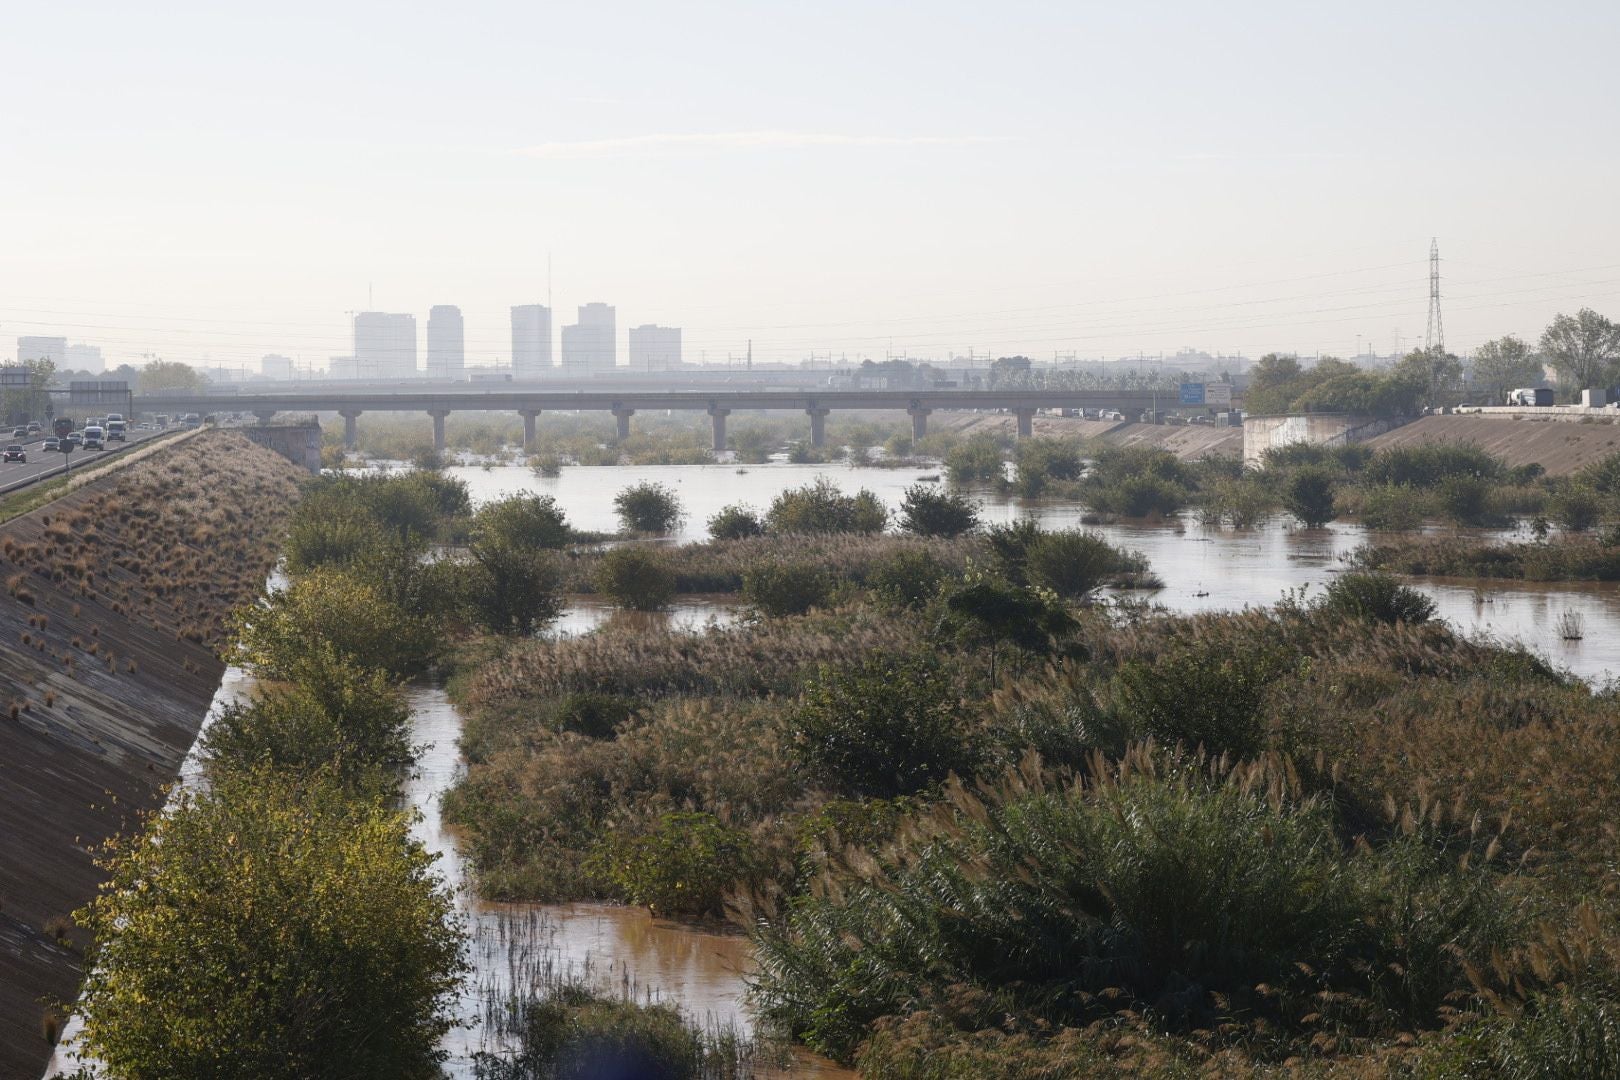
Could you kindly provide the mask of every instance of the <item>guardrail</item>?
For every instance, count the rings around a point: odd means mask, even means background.
[[[117,461],[133,450],[151,448],[155,440],[162,439],[166,432],[159,432],[116,448],[101,451],[93,461],[75,465],[65,460],[62,468],[55,470],[47,470],[29,477],[0,486],[0,497],[48,480],[71,476],[76,477],[87,470],[94,474],[101,472],[99,466],[104,462]],[[74,455],[64,455],[41,450],[41,454],[49,453],[69,459]]]

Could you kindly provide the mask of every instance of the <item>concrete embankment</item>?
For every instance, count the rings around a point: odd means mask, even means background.
[[[1076,418],[1037,415],[1033,420],[1033,434],[1038,437],[1094,439],[1111,446],[1145,446],[1167,450],[1184,461],[1211,456],[1241,457],[1243,450],[1242,428],[1193,425],[1158,425],[1129,422],[1083,420]],[[987,434],[1010,437],[1016,433],[1016,418],[1010,414],[986,413],[936,414],[935,427],[939,430],[952,430],[964,436]]]
[[[208,708],[224,667],[218,655],[229,640],[230,612],[255,595],[277,558],[280,535],[303,472],[286,459],[231,432],[209,432],[166,449],[0,526],[0,742],[0,1078],[35,1080],[49,1056],[50,1002],[71,1002],[82,973],[84,937],[66,917],[93,897],[103,877],[93,862],[98,845],[135,827],[141,813],[159,806]]]
[[[1620,451],[1620,422],[1607,418],[1565,420],[1542,417],[1485,416],[1464,414],[1425,417],[1369,440],[1366,444],[1375,450],[1391,446],[1409,446],[1432,442],[1468,443],[1476,445],[1516,467],[1536,462],[1551,476],[1564,476]]]

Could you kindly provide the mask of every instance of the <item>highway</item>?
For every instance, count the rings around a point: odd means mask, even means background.
[[[111,451],[85,451],[77,449],[70,455],[43,451],[44,434],[27,440],[19,440],[11,437],[8,431],[0,436],[0,448],[21,442],[29,458],[26,463],[0,462],[0,494],[16,490],[41,479],[62,475],[64,471],[64,457],[69,457],[72,471],[92,466],[110,453],[117,454],[124,448],[135,446],[154,436],[162,434],[161,430],[129,430],[127,443],[110,443]]]

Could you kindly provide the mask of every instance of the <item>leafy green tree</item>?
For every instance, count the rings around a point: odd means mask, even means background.
[[[573,535],[564,513],[550,495],[518,494],[487,503],[478,510],[473,519],[473,533],[480,541],[506,547],[530,549],[559,549],[567,546]]]
[[[1285,480],[1283,501],[1286,509],[1308,528],[1319,528],[1336,517],[1334,506],[1335,497],[1334,472],[1324,465],[1306,465],[1293,470]]]
[[[118,1080],[261,1080],[265,1077],[427,1079],[440,1076],[440,1040],[453,1024],[453,998],[467,965],[450,894],[432,868],[434,857],[410,836],[408,819],[377,801],[357,799],[327,776],[293,777],[265,771],[219,777],[205,791],[181,793],[169,811],[150,817],[145,834],[117,845],[103,864],[111,880],[98,898],[75,916],[98,942],[76,1010],[83,1017],[83,1046]]]
[[[827,478],[821,477],[811,484],[784,491],[775,498],[767,513],[766,522],[769,532],[780,534],[849,533],[881,533],[887,522],[888,512],[876,495],[865,489],[852,496],[844,494]]]
[[[941,562],[926,550],[901,549],[874,565],[866,584],[880,600],[894,608],[917,609],[924,607],[937,595],[941,584],[947,576],[947,570]]]
[[[730,505],[723,508],[708,520],[707,525],[710,536],[715,540],[730,540],[750,538],[763,535],[765,528],[759,514],[752,509],[742,505]]]
[[[268,679],[294,679],[313,651],[329,646],[339,658],[364,668],[377,668],[395,675],[410,674],[424,669],[437,648],[435,629],[429,620],[415,616],[387,598],[377,586],[343,570],[323,566],[296,579],[285,588],[269,594],[259,606],[246,610],[238,619],[237,659]]]
[[[1025,553],[1025,571],[1031,584],[1069,600],[1086,599],[1115,575],[1142,562],[1139,556],[1134,559],[1111,545],[1100,534],[1079,530],[1068,530],[1056,532],[1043,532],[1029,544]]]
[[[140,372],[135,392],[145,395],[164,393],[199,393],[205,390],[208,384],[207,377],[185,363],[166,361],[159,359],[148,363]]]
[[[596,569],[593,580],[596,589],[622,607],[642,611],[656,611],[668,606],[675,594],[675,576],[662,554],[642,547],[620,546],[604,553]]]
[[[614,504],[623,528],[628,532],[659,534],[666,534],[674,531],[683,519],[683,512],[679,498],[672,489],[665,485],[649,482],[643,482],[623,489],[614,497]]]
[[[1559,313],[1543,332],[1540,341],[1540,350],[1563,378],[1567,379],[1572,392],[1587,388],[1607,387],[1615,377],[1620,361],[1620,326],[1589,308],[1583,308],[1574,316]]]
[[[1474,384],[1481,389],[1490,403],[1499,404],[1504,401],[1509,390],[1520,387],[1537,386],[1543,378],[1541,359],[1532,353],[1529,344],[1514,336],[1508,335],[1485,343],[1475,350],[1472,360],[1472,372]]]
[[[724,915],[724,898],[739,880],[745,878],[757,858],[751,838],[746,830],[722,823],[711,814],[700,812],[666,812],[645,832],[608,831],[589,859],[593,869],[625,902],[644,905],[660,916],[695,917]]]
[[[1418,403],[1430,405],[1454,404],[1460,398],[1463,370],[1461,362],[1456,356],[1436,349],[1417,349],[1406,355],[1391,369],[1390,379],[1416,389]]]
[[[55,362],[47,358],[23,358],[20,365],[29,370],[28,386],[8,389],[0,393],[0,412],[6,423],[14,425],[32,420],[42,421],[51,415],[51,399],[46,390],[55,374]]]
[[[555,621],[562,614],[561,575],[554,554],[549,551],[494,537],[475,542],[468,550],[472,560],[466,568],[466,599],[471,610],[484,628],[499,634],[530,635]]]
[[[1289,354],[1270,353],[1262,356],[1251,371],[1245,397],[1245,412],[1257,414],[1276,414],[1289,412],[1300,391],[1299,384],[1303,370],[1297,358]]]
[[[829,572],[813,564],[772,559],[759,562],[749,566],[743,573],[742,598],[763,614],[774,617],[805,614],[813,608],[825,606],[836,584]]]
[[[952,481],[958,483],[1000,480],[1004,474],[1003,448],[989,435],[978,435],[949,448],[945,455],[944,461],[947,473]]]
[[[946,491],[923,484],[916,484],[906,489],[899,509],[899,525],[902,531],[921,536],[955,537],[975,531],[980,523],[977,505],[969,498],[957,492]]]
[[[1433,618],[1437,610],[1437,603],[1427,595],[1401,583],[1391,575],[1374,571],[1358,571],[1339,575],[1330,583],[1318,602],[1320,608],[1335,615],[1387,623],[1421,624]]]
[[[297,663],[292,681],[261,683],[247,703],[225,707],[203,734],[203,756],[211,779],[225,772],[268,768],[278,772],[310,773],[327,767],[349,786],[378,778],[379,770],[406,764],[411,756],[407,733],[408,709],[400,691],[381,671],[360,668],[344,660],[329,645],[313,648]],[[393,785],[385,782],[381,787],[388,791]]]
[[[989,656],[989,677],[994,683],[1000,650],[1005,646],[1027,655],[1042,656],[1055,652],[1062,640],[1072,634],[1079,625],[1053,594],[985,576],[969,579],[946,595],[944,615],[939,624],[940,632],[966,645],[988,649]]]

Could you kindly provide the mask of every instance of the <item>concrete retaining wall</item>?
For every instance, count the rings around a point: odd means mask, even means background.
[[[1268,450],[1302,443],[1331,446],[1344,445],[1366,441],[1404,424],[1406,418],[1382,418],[1351,414],[1288,414],[1244,417],[1243,434],[1243,459],[1246,466],[1261,465]]]

